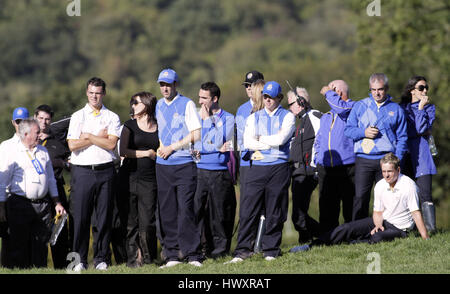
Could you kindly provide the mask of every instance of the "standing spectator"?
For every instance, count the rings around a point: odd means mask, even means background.
[[[95,214],[97,232],[94,236],[94,267],[99,270],[106,270],[108,266],[108,259],[112,219],[113,195],[113,183],[115,172],[113,160],[115,159],[114,150],[120,135],[120,120],[118,115],[107,109],[103,104],[103,100],[106,94],[106,84],[102,79],[95,77],[87,81],[86,92],[89,101],[83,108],[72,115],[67,136],[68,144],[71,151],[71,186],[70,205],[74,221],[74,234],[73,251],[80,255],[80,263],[75,266],[74,271],[80,271],[87,268],[90,233],[90,221],[93,210]]]
[[[369,79],[370,91],[369,97],[356,102],[353,106],[348,118],[346,127],[344,131],[345,135],[353,140],[354,144],[354,151],[356,155],[355,164],[355,196],[353,201],[352,220],[356,220],[364,218],[369,215],[369,207],[371,192],[374,182],[378,182],[382,177],[379,161],[386,153],[393,152],[401,161],[407,149],[407,126],[404,112],[398,104],[392,101],[392,97],[387,94],[389,88],[387,75],[381,73],[376,73],[371,75]]]
[[[245,186],[241,201],[241,205],[239,214],[240,222],[237,244],[233,259],[227,263],[241,262],[253,254],[253,243],[256,233],[254,229],[259,220],[261,209],[265,206],[266,231],[262,239],[262,250],[266,261],[273,260],[281,254],[280,246],[281,242],[283,225],[287,218],[289,178],[289,168],[288,161],[290,140],[295,129],[295,118],[293,114],[280,106],[282,98],[281,87],[277,82],[272,81],[265,84],[263,91],[265,108],[249,116],[246,122],[244,134],[244,147],[249,150],[259,151],[259,156],[252,156],[252,162],[245,179]]]
[[[435,117],[435,105],[431,104],[428,95],[428,86],[426,78],[418,75],[410,78],[403,92],[400,106],[404,109],[407,121],[408,143],[408,152],[405,159],[410,163],[412,170],[410,175],[415,181],[419,189],[418,194],[426,227],[429,232],[434,232],[436,228],[435,209],[432,198],[432,175],[436,173],[436,169],[430,149],[429,142]]]
[[[50,211],[54,203],[56,212],[62,214],[66,212],[59,201],[57,188],[49,155],[45,147],[38,145],[39,137],[39,123],[33,119],[24,119],[19,125],[19,131],[20,143],[14,144],[15,149],[8,150],[8,156],[4,156],[0,161],[0,202],[2,207],[8,201],[6,214],[4,209],[0,209],[0,221],[5,221],[6,216],[10,232],[8,251],[8,266],[12,268],[47,267],[47,243],[51,234],[51,227],[52,217]],[[7,200],[6,190],[8,186],[10,195]],[[49,191],[53,202],[46,196]]]
[[[39,106],[35,110],[34,117],[38,122],[40,127],[39,144],[47,148],[51,161],[53,169],[60,202],[67,209],[69,208],[64,186],[65,182],[63,176],[63,169],[69,170],[68,158],[70,155],[70,151],[65,141],[57,138],[51,131],[50,125],[51,125],[54,113],[50,106],[44,104]],[[68,225],[72,224],[70,221],[64,225],[55,245],[51,246],[53,264],[55,269],[64,269],[67,265],[67,255],[71,250],[71,246],[69,243],[69,232]],[[56,215],[52,214],[52,218]]]
[[[321,117],[319,130],[316,139],[315,145],[316,159],[319,181],[319,219],[321,231],[328,231],[338,226],[341,203],[342,202],[344,222],[350,222],[352,219],[353,198],[355,193],[354,183],[355,169],[354,165],[355,159],[353,148],[353,141],[344,135],[344,131],[347,119],[354,103],[349,97],[349,89],[347,83],[342,80],[335,80],[322,88],[320,92],[325,98],[331,109]]]
[[[125,122],[121,135],[120,142],[120,156],[124,158],[121,170],[121,177],[125,182],[121,181],[120,185],[128,186],[128,218],[126,244],[127,252],[127,266],[132,267],[137,267],[143,264],[150,264],[156,259],[157,253],[156,222],[157,189],[155,168],[156,160],[156,151],[159,146],[158,133],[158,129],[155,116],[155,109],[157,101],[156,97],[152,94],[148,92],[141,92],[132,96],[130,103],[134,119],[131,119]],[[138,259],[138,253],[139,249],[142,254],[142,263]]]
[[[201,156],[200,160],[197,164],[197,187],[195,197],[195,210],[200,229],[206,238],[206,255],[215,258],[228,254],[230,249],[236,209],[236,197],[233,183],[227,167],[227,163],[230,159],[230,151],[234,134],[234,116],[220,108],[219,103],[220,93],[220,89],[216,83],[212,82],[207,82],[201,85],[199,92],[200,115],[202,128],[201,129],[201,140],[196,143]]]
[[[29,117],[29,112],[26,108],[22,107],[18,107],[13,110],[13,113],[11,123],[14,127],[15,131],[14,135],[9,139],[4,141],[0,144],[0,154],[8,154],[9,150],[15,150],[16,147],[14,145],[20,143],[19,130],[19,124],[25,119]],[[7,259],[9,255],[7,253],[9,237],[8,230],[8,226],[6,220],[4,221],[0,221],[0,233],[2,238],[1,251],[1,265],[5,267],[9,267]],[[6,210],[5,203],[0,202],[0,209],[6,214]],[[9,194],[9,187],[6,187],[7,197]]]
[[[245,79],[242,84],[245,88],[246,93],[249,100],[240,106],[237,110],[235,119],[236,125],[236,130],[237,148],[240,153],[239,167],[240,199],[243,195],[245,184],[245,177],[250,165],[250,157],[251,153],[244,148],[243,136],[246,122],[246,120],[251,113],[256,100],[252,96],[252,84],[258,80],[264,80],[263,74],[254,70],[249,72],[245,75]]]
[[[315,137],[319,129],[320,124],[321,112],[312,108],[309,95],[306,89],[297,87],[296,92],[290,91],[287,93],[289,109],[299,120],[298,126],[294,134],[294,139],[293,139],[289,156],[289,160],[292,165],[292,220],[295,228],[299,234],[298,240],[301,243],[309,241],[318,232],[319,228],[318,222],[308,215],[309,207],[312,193],[318,184],[316,167],[314,161],[314,147]]]
[[[160,217],[161,235],[163,246],[163,253],[166,264],[162,268],[175,266],[180,263],[179,252],[192,266],[202,266],[200,248],[200,231],[196,225],[194,209],[194,197],[197,180],[197,168],[190,154],[189,145],[200,139],[201,133],[201,123],[193,101],[177,92],[178,76],[173,69],[165,69],[160,73],[157,81],[163,98],[159,100],[156,106],[156,117],[158,124],[158,133],[160,141],[160,146],[157,152],[156,171],[158,194],[158,202]]]

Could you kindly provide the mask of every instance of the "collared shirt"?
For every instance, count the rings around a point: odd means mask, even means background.
[[[7,193],[6,189],[9,187],[10,193],[23,196],[29,199],[40,199],[46,196],[49,190],[51,197],[57,197],[58,193],[52,165],[47,149],[41,145],[37,145],[33,150],[28,150],[21,142],[8,149],[8,156],[3,156],[0,161],[0,202],[6,201]],[[39,175],[32,162],[34,159],[38,160],[44,171]]]
[[[291,138],[293,133],[295,129],[295,116],[291,112],[287,113],[282,122],[280,130],[277,134],[269,135],[262,135],[259,137],[259,141],[255,139],[256,130],[255,129],[255,114],[251,114],[246,121],[246,123],[243,137],[244,139],[244,148],[252,150],[267,150],[282,145],[287,142]],[[269,113],[264,107],[264,111],[271,117],[275,116],[274,115],[281,106],[279,105],[276,109]]]
[[[196,130],[201,128],[200,118],[196,109],[195,103],[191,100],[186,103],[185,114],[185,120],[186,126],[189,132]],[[173,104],[180,96],[181,95],[177,93],[177,95],[171,100],[170,101],[164,98],[163,99],[164,103],[168,105],[169,106]]]
[[[84,108],[76,112],[72,115],[68,131],[67,139],[79,139],[82,132],[83,133],[89,133],[97,136],[99,132],[106,128],[108,135],[112,135],[120,138],[120,128],[121,126],[119,116],[113,112],[109,110],[103,105],[99,113],[95,112],[87,103]],[[104,149],[95,145],[91,145],[91,146],[72,152],[71,159],[71,164],[82,165],[100,164],[112,162],[116,158],[113,151]]]
[[[401,174],[400,173],[398,179],[393,189],[383,178],[376,184],[374,192],[374,206],[373,210],[376,211],[383,212],[383,219],[394,225],[396,227],[402,230],[408,230],[414,228],[414,221],[411,212],[414,211],[419,210],[419,203],[416,185],[413,180],[406,176]]]

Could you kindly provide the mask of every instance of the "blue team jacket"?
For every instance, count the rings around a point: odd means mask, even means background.
[[[316,136],[314,148],[316,153],[315,158],[315,163],[318,164],[329,167],[351,164],[355,163],[355,158],[353,140],[344,135],[344,131],[347,119],[355,102],[350,99],[347,101],[342,100],[340,96],[334,91],[330,90],[325,93],[325,97],[331,109],[330,111],[322,115],[320,122],[320,127]]]
[[[369,159],[379,159],[388,152],[392,152],[401,160],[404,154],[407,150],[407,124],[403,109],[396,103],[391,101],[392,97],[389,96],[379,108],[371,94],[370,96],[359,101],[354,104],[347,120],[347,124],[344,131],[345,135],[354,140],[354,151],[357,156]],[[378,135],[374,140],[365,138],[365,129],[370,126],[375,126],[380,130]]]
[[[428,138],[431,133],[433,123],[435,119],[435,105],[429,104],[425,106],[421,111],[418,108],[419,101],[414,103],[403,104],[399,105],[404,109],[407,121],[408,145],[408,149],[410,153],[414,173],[416,178],[425,175],[436,174],[436,168],[428,144]]]

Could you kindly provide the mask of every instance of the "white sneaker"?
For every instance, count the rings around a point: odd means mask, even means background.
[[[107,270],[108,266],[105,262],[100,262],[102,263],[97,264],[96,268],[95,266],[96,270]]]
[[[239,257],[234,257],[233,259],[224,263],[225,264],[229,264],[238,263],[243,261],[243,259]]]
[[[86,268],[84,264],[82,263],[78,263],[72,270],[75,272],[80,272],[84,270],[86,270]]]
[[[167,262],[165,265],[158,267],[161,269],[175,266],[179,264],[181,264],[181,262],[179,261],[171,261]]]
[[[266,256],[265,259],[267,261],[272,261],[276,259],[275,257],[271,256]]]
[[[198,261],[192,261],[190,262],[189,263],[189,264],[194,266],[197,267],[201,267],[202,265],[202,263]]]

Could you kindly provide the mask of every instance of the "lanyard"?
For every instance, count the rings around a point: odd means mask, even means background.
[[[26,152],[32,163],[37,173],[40,175],[44,173],[44,170],[40,162],[35,158],[33,159],[29,152],[28,153],[28,149]]]

